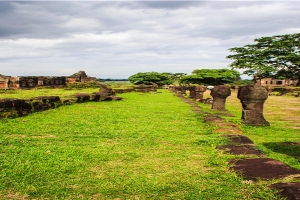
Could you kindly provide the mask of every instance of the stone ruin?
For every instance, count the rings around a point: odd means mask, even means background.
[[[110,101],[114,100],[114,101],[123,99],[120,97],[114,96],[114,93],[112,89],[103,84],[99,92],[97,92],[90,94],[77,93],[70,96],[66,98],[62,99],[58,96],[42,96],[26,99],[0,99],[0,118],[5,117],[10,117],[10,118],[22,116],[35,112],[56,108],[63,105],[70,105],[74,103],[80,103],[92,101],[98,102],[99,101]]]
[[[234,89],[235,92],[238,92],[240,86],[235,86]]]
[[[155,92],[157,91],[157,87],[154,85],[147,85],[141,84],[143,85],[137,85],[133,86],[134,91],[139,92],[145,92],[143,93],[150,92]]]
[[[203,99],[203,95],[206,90],[206,87],[201,85],[199,85],[195,87],[195,95],[194,99],[197,101],[201,101]]]
[[[187,87],[189,91],[189,98],[195,99],[196,95],[196,89],[195,91],[196,86],[189,86]]]
[[[253,125],[263,125],[268,126],[270,125],[268,121],[266,121],[263,115],[263,106],[265,101],[268,97],[268,93],[267,89],[261,86],[257,85],[249,85],[241,87],[240,88],[237,96],[240,101],[241,101],[243,110],[242,111],[242,121],[244,124]]]
[[[221,110],[226,110],[225,107],[226,98],[231,95],[231,92],[230,87],[229,87],[225,85],[218,85],[220,86],[215,86],[211,91],[211,95],[213,98],[213,100],[212,109]]]
[[[25,89],[29,88],[42,87],[63,87],[67,85],[68,84],[80,82],[83,83],[96,81],[98,80],[94,77],[88,77],[84,71],[79,71],[79,72],[67,77],[63,76],[19,76],[15,77],[9,76],[0,75],[0,89],[20,89],[24,88]]]

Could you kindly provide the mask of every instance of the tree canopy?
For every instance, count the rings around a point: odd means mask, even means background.
[[[138,85],[139,84],[151,85],[155,84],[159,85],[159,86],[168,84],[172,84],[174,81],[173,77],[171,73],[167,73],[151,72],[140,72],[138,73],[133,75],[128,78],[128,80],[134,84]]]
[[[232,83],[233,81],[240,80],[240,74],[239,72],[235,70],[223,69],[196,69],[189,75],[183,76],[180,81],[185,84],[193,84],[212,85],[219,85],[228,83]]]
[[[260,78],[268,77],[281,78],[299,79],[300,75],[300,33],[293,34],[279,35],[268,37],[262,37],[254,40],[255,43],[253,44],[246,45],[242,47],[236,47],[228,49],[231,52],[235,52],[235,54],[227,56],[228,59],[234,60],[231,64],[232,69],[245,69],[244,74],[250,75],[254,75]]]

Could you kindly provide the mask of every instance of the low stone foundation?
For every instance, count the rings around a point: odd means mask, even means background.
[[[28,99],[4,99],[0,100],[0,118],[12,118],[24,116],[29,114],[33,112],[39,112],[51,109],[57,108],[63,105],[70,105],[76,103],[80,103],[92,101],[96,102],[101,101],[106,101],[121,100],[121,97],[111,96],[105,95],[97,92],[92,94],[75,94],[67,98],[62,99],[58,96],[41,96]]]

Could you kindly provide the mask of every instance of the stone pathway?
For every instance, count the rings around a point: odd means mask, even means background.
[[[213,114],[207,113],[201,110],[201,109],[193,99],[186,98],[180,94],[174,94],[182,99],[185,103],[189,104],[194,112],[198,114],[204,115],[204,120],[212,125],[217,127],[214,131],[215,133],[219,133],[228,139],[229,143],[228,145],[217,146],[218,149],[223,150],[230,153],[234,155],[251,155],[251,158],[235,159],[228,162],[232,165],[230,168],[243,176],[244,179],[253,181],[262,180],[266,180],[281,179],[292,176],[296,176],[300,177],[300,171],[297,169],[291,167],[286,164],[276,160],[270,158],[266,158],[264,153],[256,148],[255,144],[248,137],[244,136],[241,129],[236,124],[224,121],[220,116],[230,116],[231,114],[227,112],[223,111],[218,113]],[[279,182],[274,184],[270,185],[270,188],[277,189],[281,195],[289,200],[300,200],[300,182],[295,182],[285,183]],[[257,158],[253,158],[254,155]]]

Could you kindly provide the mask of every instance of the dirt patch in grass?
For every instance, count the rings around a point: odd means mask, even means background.
[[[236,135],[228,134],[226,135],[222,135],[226,137],[227,137],[230,143],[233,144],[246,145],[244,144],[250,145],[254,145],[253,141],[251,140],[247,137],[243,135]]]
[[[241,174],[245,179],[252,180],[256,181],[254,180],[260,179],[267,180],[278,179],[287,177],[291,175],[300,174],[300,171],[296,169],[291,167],[286,164],[276,160],[268,158],[253,158],[251,159],[232,160],[230,162],[233,166],[230,168],[237,172]]]
[[[300,198],[300,182],[292,182],[290,183],[278,183],[270,185],[270,189],[271,188],[279,190],[278,194],[282,194],[281,195],[289,200],[299,200]]]
[[[225,150],[225,151],[230,153],[234,155],[254,155],[261,156],[265,154],[262,151],[255,149],[253,145],[244,145],[240,146],[232,145],[224,145],[222,146],[217,146],[218,149]]]
[[[18,193],[14,194],[8,194],[4,195],[0,194],[0,199],[13,200],[25,200],[29,199],[28,195],[22,195]]]

